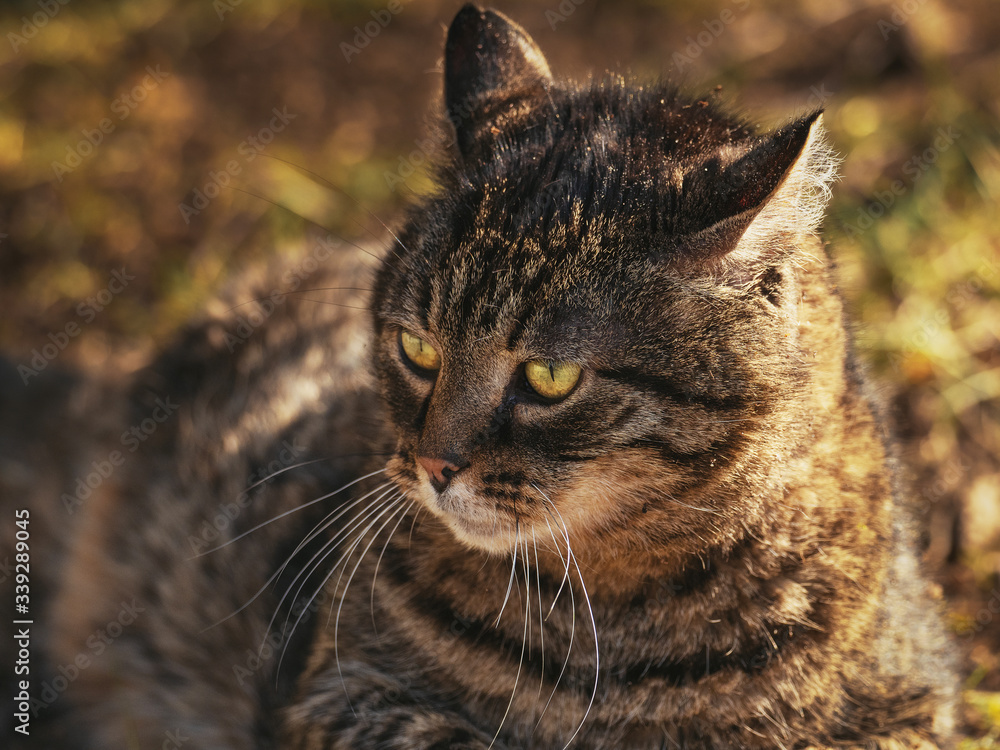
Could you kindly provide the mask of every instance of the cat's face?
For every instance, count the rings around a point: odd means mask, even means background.
[[[485,551],[508,552],[523,539],[589,538],[616,548],[655,548],[723,532],[722,506],[741,501],[751,513],[755,500],[705,489],[733,486],[768,455],[768,433],[782,428],[781,404],[796,386],[794,279],[785,252],[790,237],[772,231],[762,252],[746,244],[793,174],[813,120],[762,139],[708,108],[695,108],[666,89],[637,93],[616,82],[584,92],[554,84],[539,53],[516,26],[489,12],[456,21],[448,35],[448,101],[458,134],[458,155],[440,176],[441,192],[415,210],[380,273],[373,302],[376,368],[399,442],[388,468],[401,488],[444,521],[460,540]],[[469,70],[464,47],[484,44],[501,62]]]

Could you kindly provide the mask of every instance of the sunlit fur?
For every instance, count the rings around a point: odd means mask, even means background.
[[[55,631],[38,666],[43,679],[70,662],[132,596],[145,613],[73,680],[35,741],[90,749],[160,747],[168,730],[189,738],[190,747],[409,750],[437,748],[691,748],[935,748],[952,742],[955,692],[950,650],[918,561],[915,534],[895,474],[892,450],[845,333],[841,301],[817,230],[835,169],[818,112],[767,133],[726,114],[716,102],[610,76],[582,85],[554,79],[535,43],[507,18],[466,6],[449,29],[445,57],[445,106],[457,139],[434,173],[438,188],[413,207],[369,273],[347,248],[289,294],[271,292],[302,262],[293,259],[236,283],[232,291],[132,383],[124,425],[143,419],[156,394],[172,394],[180,409],[87,503],[48,622]],[[563,399],[540,399],[523,380],[524,363],[538,359],[576,363],[581,379]],[[415,367],[400,349],[400,330],[421,337],[441,355],[437,372]],[[208,545],[192,549],[191,534],[241,496],[251,498]],[[232,338],[251,300],[275,303],[248,335]],[[286,468],[257,475],[288,439],[303,447]],[[450,467],[432,483],[427,465]]]

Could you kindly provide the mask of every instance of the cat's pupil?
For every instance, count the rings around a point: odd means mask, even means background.
[[[400,345],[407,360],[421,370],[434,372],[440,368],[441,360],[439,352],[424,339],[405,330],[400,332]]]
[[[575,387],[581,376],[582,368],[575,363],[546,360],[533,360],[525,363],[525,377],[530,387],[539,395],[548,399],[560,399],[566,397]]]

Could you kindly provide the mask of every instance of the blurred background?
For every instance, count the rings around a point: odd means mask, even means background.
[[[0,349],[22,366],[23,379],[51,366],[118,378],[142,366],[230,277],[277,253],[297,254],[317,235],[361,239],[378,228],[369,211],[391,224],[402,206],[427,188],[426,162],[448,139],[439,126],[442,41],[458,0],[287,1],[267,0],[29,0],[2,4],[0,21]],[[1000,747],[1000,217],[1000,4],[993,0],[806,0],[608,1],[595,0],[494,1],[536,38],[557,75],[580,78],[610,70],[630,71],[640,78],[670,77],[694,93],[711,93],[767,128],[823,106],[834,145],[844,159],[826,229],[855,325],[857,343],[889,405],[926,533],[926,556],[945,600],[964,666],[966,749]]]

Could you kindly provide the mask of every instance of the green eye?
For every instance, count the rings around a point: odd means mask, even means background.
[[[525,364],[525,376],[532,389],[539,395],[545,398],[554,399],[565,398],[573,389],[581,376],[581,367],[575,363],[546,360],[531,360]]]
[[[400,338],[401,346],[406,356],[414,365],[423,370],[434,371],[440,370],[441,360],[439,352],[425,340],[406,331],[401,331]]]

